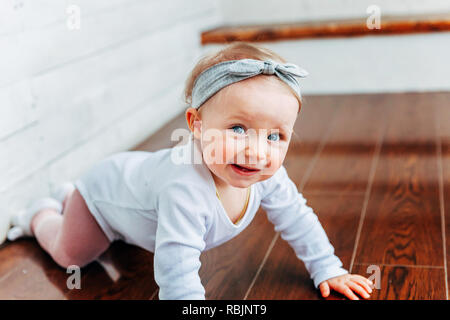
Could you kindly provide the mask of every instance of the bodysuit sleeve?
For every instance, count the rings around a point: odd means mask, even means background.
[[[198,272],[201,266],[200,255],[205,247],[204,236],[206,232],[205,213],[205,203],[206,199],[202,199],[204,192],[194,185],[188,186],[176,183],[165,189],[158,198],[158,223],[155,240],[154,271],[155,280],[159,287],[159,300],[205,300],[205,291],[200,279]]]
[[[343,265],[339,258],[334,254],[334,248],[331,244],[317,216],[309,206],[307,206],[305,198],[299,193],[295,183],[288,177],[285,167],[281,166],[274,176],[267,180],[266,192],[261,201],[261,207],[266,211],[268,218],[275,226],[275,231],[280,232],[282,239],[286,240],[294,250],[297,257],[303,261],[308,272],[313,280],[316,289],[321,282],[330,278],[348,273],[348,271],[342,268]]]

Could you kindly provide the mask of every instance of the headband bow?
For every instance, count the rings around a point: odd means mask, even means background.
[[[294,64],[290,63],[281,63],[271,60],[264,61],[251,59],[242,59],[240,60],[232,60],[219,63],[203,71],[197,78],[194,84],[192,95],[192,107],[196,108],[200,107],[203,103],[222,88],[233,83],[261,74],[270,75],[275,75],[292,88],[300,100],[301,99],[300,86],[295,76],[303,78],[307,76],[308,72]]]
[[[284,76],[290,76],[305,77],[309,74],[306,70],[302,69],[296,65],[291,63],[282,64],[271,60],[261,61],[259,60],[245,59],[235,61],[231,66],[230,64],[229,70],[230,74],[244,76],[254,76],[260,74],[272,75],[280,72]]]

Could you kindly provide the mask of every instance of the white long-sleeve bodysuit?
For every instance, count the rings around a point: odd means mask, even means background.
[[[288,176],[284,165],[270,178],[252,185],[247,210],[237,225],[231,221],[216,194],[215,184],[211,173],[201,157],[201,149],[191,133],[187,144],[159,150],[155,152],[135,151],[116,153],[99,162],[78,179],[75,184],[91,212],[110,241],[119,239],[154,253],[154,277],[160,288],[159,299],[205,299],[205,290],[201,283],[199,275],[201,252],[217,246],[236,236],[250,224],[260,206],[265,210],[276,231],[281,233],[281,237],[291,245],[299,259],[303,260],[316,288],[324,280],[347,273],[329,241],[317,217],[295,185]],[[184,155],[191,160],[180,163],[174,155]],[[192,162],[200,157],[201,161]]]

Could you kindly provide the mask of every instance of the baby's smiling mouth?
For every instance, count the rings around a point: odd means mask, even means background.
[[[245,172],[251,172],[260,171],[260,169],[248,167],[246,167],[241,165],[233,164],[231,165]]]

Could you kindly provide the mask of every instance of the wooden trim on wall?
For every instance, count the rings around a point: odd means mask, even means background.
[[[201,39],[201,44],[222,43],[226,43],[236,41],[246,41],[251,42],[272,41],[330,37],[348,37],[374,35],[399,34],[435,32],[450,31],[450,14],[442,14],[414,16],[381,16],[380,23],[381,29],[369,29],[366,25],[367,18],[347,20],[320,21],[282,24],[253,25],[239,26],[224,26],[202,32]]]

